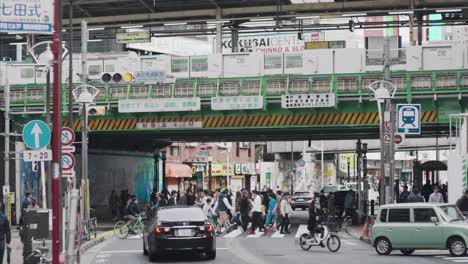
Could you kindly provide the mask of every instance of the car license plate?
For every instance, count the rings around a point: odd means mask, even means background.
[[[305,200],[301,198],[302,199],[297,199],[298,202],[302,202],[305,201]]]
[[[177,236],[192,236],[192,230],[190,229],[178,229],[176,233]]]

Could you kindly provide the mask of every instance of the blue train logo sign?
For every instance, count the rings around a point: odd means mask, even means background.
[[[34,120],[27,123],[24,127],[22,133],[23,141],[29,149],[37,150],[45,148],[50,142],[51,138],[51,131],[48,125],[44,122],[40,120]]]
[[[402,134],[421,134],[421,104],[397,104],[398,114],[397,133]]]

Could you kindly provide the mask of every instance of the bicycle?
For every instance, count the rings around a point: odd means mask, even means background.
[[[95,217],[87,221],[83,224],[83,235],[84,239],[88,241],[91,240],[91,236],[95,235],[94,236],[95,239],[97,236],[97,218]]]
[[[121,220],[117,222],[114,226],[114,235],[120,239],[124,239],[128,236],[131,231],[135,232],[140,238],[143,238],[144,220],[146,218],[141,215],[138,215],[136,219],[130,220],[126,222]]]
[[[42,245],[36,249],[34,250],[26,257],[25,262],[28,263],[34,263],[33,261],[36,259],[38,259],[35,263],[39,264],[52,263],[52,259],[51,255],[49,258],[49,247],[46,246],[45,241],[46,240],[42,240]]]
[[[308,232],[301,235],[299,239],[299,243],[300,247],[304,250],[309,250],[313,246],[323,246],[323,243],[326,243],[326,246],[330,252],[336,252],[340,249],[341,245],[341,239],[337,236],[337,232],[341,230],[340,226],[341,224],[333,217],[329,217],[326,223],[318,226],[318,227],[323,229],[323,234],[317,233]]]

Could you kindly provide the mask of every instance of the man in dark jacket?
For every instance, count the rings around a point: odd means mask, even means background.
[[[407,203],[408,201],[408,197],[410,194],[410,192],[408,190],[408,186],[406,185],[402,188],[404,189],[402,193],[400,195],[399,199],[399,203]]]
[[[7,218],[4,214],[0,212],[0,263],[3,263],[3,261],[5,246],[8,248],[11,241],[11,233],[10,226],[9,222]]]
[[[243,191],[241,201],[240,199],[239,206],[239,210],[240,216],[241,226],[244,232],[247,231],[248,226],[250,219],[249,214],[252,206],[249,200],[249,194],[247,191]]]
[[[414,186],[412,191],[408,196],[408,203],[417,203],[421,202],[424,203],[425,201],[424,197],[419,194],[419,188]]]
[[[458,208],[459,208],[461,212],[468,212],[468,188],[464,193],[462,197],[461,198],[457,200],[456,204]]]

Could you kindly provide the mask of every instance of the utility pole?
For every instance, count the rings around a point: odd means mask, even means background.
[[[293,182],[294,168],[294,158],[293,145],[293,141],[291,141],[291,163],[290,186],[291,193],[289,194],[293,195],[294,187],[293,188],[294,180]]]
[[[393,203],[394,177],[394,148],[395,126],[395,113],[391,98],[384,98],[383,118],[383,122],[381,122],[381,152],[383,163],[381,161],[381,180],[384,180],[381,186],[381,194],[384,193],[384,198],[380,200],[386,204]],[[391,64],[389,39],[387,38],[384,43],[384,80],[390,82],[391,82],[390,69]]]
[[[52,137],[52,169],[53,173],[52,196],[52,206],[53,214],[52,221],[53,225],[52,232],[52,264],[59,264],[60,246],[60,227],[61,223],[60,214],[60,175],[61,133],[61,127],[60,123],[61,115],[61,80],[60,76],[61,64],[61,39],[60,35],[61,31],[61,21],[60,16],[61,12],[60,8],[61,6],[59,0],[54,0],[54,22],[53,45],[53,53],[54,57],[53,66],[53,114]]]
[[[4,141],[5,145],[4,162],[4,180],[5,178],[4,184],[9,190],[10,185],[9,181],[10,163],[9,165],[10,159],[9,157],[10,153],[10,86],[8,76],[6,78],[6,83],[4,91],[4,100],[5,108],[4,112],[5,130],[5,137]],[[10,206],[8,202],[8,195],[5,197],[3,197],[5,208],[5,213],[8,217],[10,215],[9,210],[10,210]],[[11,225],[11,219],[7,219],[10,221]]]
[[[89,218],[89,208],[88,199],[89,195],[88,168],[88,120],[87,107],[88,103],[83,103],[82,106],[82,156],[82,182],[84,185],[83,189],[84,191],[83,197],[84,201],[84,219],[86,222]],[[82,78],[82,85],[86,88],[87,76],[87,48],[88,34],[87,23],[84,19],[81,24],[81,38],[82,42],[81,49],[82,47],[81,54]]]

